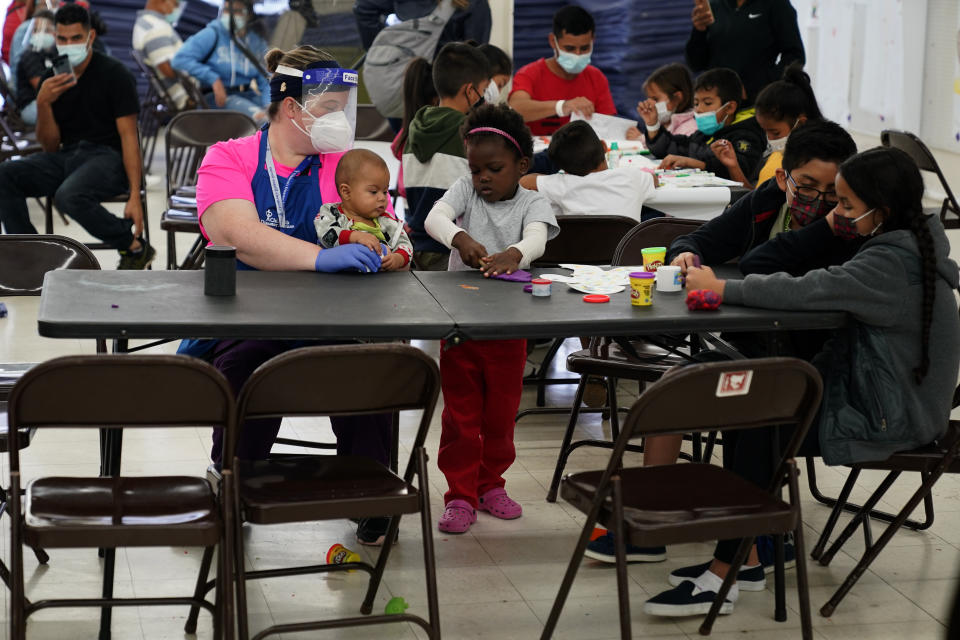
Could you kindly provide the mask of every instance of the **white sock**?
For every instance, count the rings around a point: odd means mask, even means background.
[[[709,570],[708,570],[692,581],[701,591],[712,592],[715,594],[719,592],[724,580]],[[728,593],[726,599],[734,603],[738,599],[739,593],[739,586],[734,582]]]

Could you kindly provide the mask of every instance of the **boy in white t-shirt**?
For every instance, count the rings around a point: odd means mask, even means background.
[[[571,122],[558,129],[552,137],[548,150],[550,160],[564,172],[552,175],[528,174],[521,179],[521,186],[531,190],[537,190],[550,201],[556,215],[575,214],[612,214],[628,216],[641,222],[641,211],[644,201],[654,194],[653,174],[634,166],[628,166],[609,169],[607,163],[603,144],[591,126],[585,120]]]

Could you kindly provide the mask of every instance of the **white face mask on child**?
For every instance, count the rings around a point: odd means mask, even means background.
[[[788,136],[784,136],[777,139],[772,140],[768,140],[767,149],[768,154],[775,152],[783,152],[785,148],[787,142]]]
[[[497,104],[499,100],[500,94],[500,90],[492,80],[487,86],[484,92],[483,96],[486,102],[490,104]]]
[[[658,120],[661,125],[669,124],[673,115],[674,111],[669,109],[667,101],[658,101],[656,105]]]

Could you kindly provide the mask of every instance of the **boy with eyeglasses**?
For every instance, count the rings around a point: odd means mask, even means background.
[[[809,270],[843,262],[855,253],[856,247],[834,236],[823,218],[838,202],[834,186],[838,165],[856,153],[856,144],[843,128],[831,121],[814,121],[797,128],[790,137],[784,152],[783,162],[775,177],[733,204],[722,214],[690,234],[677,238],[668,249],[666,260],[669,264],[680,266],[683,273],[699,259],[702,264],[717,265],[739,258],[742,273],[769,273],[781,271],[799,275]]]

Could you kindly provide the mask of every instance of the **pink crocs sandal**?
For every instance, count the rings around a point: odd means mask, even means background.
[[[446,504],[445,510],[438,522],[438,529],[444,533],[461,534],[467,532],[472,524],[477,520],[476,512],[470,504],[463,500],[455,499]]]
[[[509,520],[519,518],[522,514],[522,506],[507,495],[505,489],[501,488],[495,488],[488,491],[479,498],[479,509],[485,511],[498,518]]]

